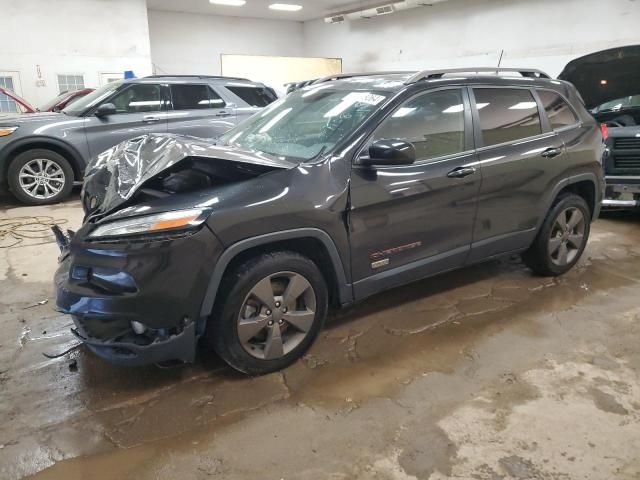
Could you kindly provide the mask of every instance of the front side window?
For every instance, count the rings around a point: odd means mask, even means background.
[[[68,104],[67,107],[62,110],[64,114],[75,116],[81,115],[86,111],[102,103],[107,98],[113,95],[122,85],[122,81],[116,81],[118,82],[109,83],[90,93],[74,101],[72,105]]]
[[[529,90],[505,88],[474,88],[473,90],[480,120],[483,142],[485,146],[500,144],[538,135],[542,133],[541,123],[536,101]]]
[[[155,84],[134,84],[124,90],[109,101],[115,105],[117,113],[139,113],[161,111],[161,90],[159,85]]]
[[[63,93],[69,91],[73,91],[83,89],[85,88],[83,75],[74,75],[58,74],[58,81],[59,93]]]
[[[244,101],[250,106],[262,108],[277,100],[277,96],[270,90],[265,87],[242,86],[232,85],[226,85],[225,87]]]
[[[455,89],[427,93],[416,97],[406,102],[381,124],[374,134],[373,140],[392,139],[400,139],[405,140],[413,144],[416,150],[417,159],[424,160],[462,152],[465,150],[464,118],[464,106],[461,89]]]
[[[572,109],[560,95],[554,92],[547,90],[538,90],[538,94],[540,98],[541,102],[544,107],[552,129],[556,129],[568,126],[574,125],[578,123],[578,119]]]
[[[173,110],[203,109],[216,108],[221,108],[225,106],[225,102],[206,85],[198,85],[176,84],[170,86],[172,98]]]
[[[232,145],[290,159],[301,161],[311,160],[324,152],[329,153],[360,126],[386,101],[390,93],[383,91],[357,90],[349,90],[328,85],[318,85],[299,90],[274,103],[223,135],[219,140],[220,144]]]

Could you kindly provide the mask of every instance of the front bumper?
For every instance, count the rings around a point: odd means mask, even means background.
[[[84,240],[84,227],[63,250],[59,267],[55,277],[57,311],[72,315],[75,326],[72,332],[99,356],[113,363],[125,365],[143,365],[169,360],[194,361],[197,341],[203,330],[205,319],[200,318],[200,311],[208,283],[222,248],[214,234],[205,226],[200,230],[191,234],[149,239],[143,238],[125,242],[91,242]],[[145,327],[144,333],[135,333],[133,325],[136,321]]]
[[[603,208],[636,208],[640,207],[640,176],[605,176],[606,183],[605,192],[605,196],[602,202]]]

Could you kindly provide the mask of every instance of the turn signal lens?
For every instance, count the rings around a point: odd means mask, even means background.
[[[600,126],[601,131],[604,142],[605,141],[608,139],[608,127],[605,123],[601,123]]]
[[[0,127],[0,137],[9,135],[15,132],[18,128],[18,126],[13,126],[15,127]]]
[[[148,215],[107,222],[99,226],[89,234],[89,238],[110,237],[153,233],[173,230],[194,228],[202,224],[207,217],[203,210],[198,209],[167,212],[159,214]]]

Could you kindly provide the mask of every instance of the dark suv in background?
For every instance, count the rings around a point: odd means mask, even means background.
[[[198,338],[203,338],[234,368],[254,375],[283,368],[302,355],[323,326],[329,304],[345,305],[402,284],[505,254],[521,253],[526,265],[540,275],[560,275],[576,264],[586,245],[592,220],[597,217],[603,192],[602,158],[604,147],[599,125],[581,103],[574,86],[534,70],[468,69],[397,74],[343,75],[336,81],[320,81],[295,91],[220,137],[216,144],[172,135],[149,135],[135,138],[100,155],[89,167],[82,196],[86,217],[82,228],[70,238],[56,230],[62,253],[56,280],[58,309],[73,316],[73,332],[97,354],[116,363],[135,365],[173,359],[193,361]]]
[[[559,77],[574,84],[583,98],[586,106],[598,122],[602,123],[607,149],[604,164],[606,179],[606,189],[602,207],[611,208],[640,208],[640,45],[632,45],[593,53],[574,60],[567,65]]]
[[[0,117],[0,188],[7,187],[16,198],[30,205],[55,203],[68,196],[74,183],[82,180],[85,166],[90,158],[127,139],[147,133],[176,133],[208,138],[215,138],[276,99],[275,92],[262,84],[239,78],[204,76],[151,76],[143,78],[110,83],[77,100],[58,113],[41,113],[11,117]]]

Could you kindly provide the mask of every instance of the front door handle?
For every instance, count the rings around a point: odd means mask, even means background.
[[[548,148],[541,153],[540,155],[543,157],[548,158],[552,158],[557,156],[561,154],[562,150],[560,148],[553,147],[549,148]]]
[[[160,120],[159,117],[151,115],[148,115],[143,117],[143,122],[150,123],[158,122]]]
[[[458,167],[448,173],[447,176],[449,178],[462,178],[475,173],[477,168],[473,167]]]
[[[221,111],[217,113],[214,115],[217,117],[226,117],[232,115],[229,112],[225,111]]]

